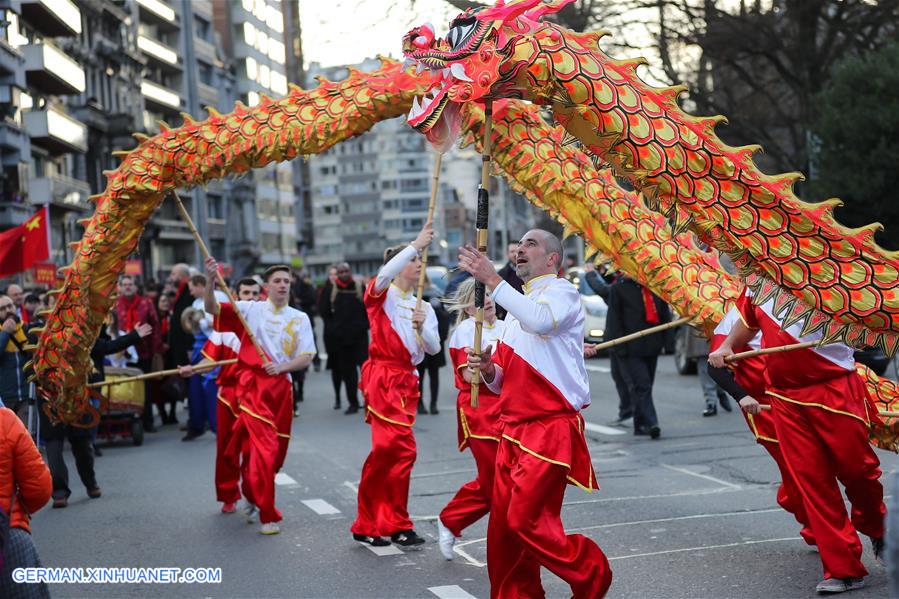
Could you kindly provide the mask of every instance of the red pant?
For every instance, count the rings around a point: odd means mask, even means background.
[[[777,494],[777,503],[785,510],[793,515],[802,526],[800,534],[807,544],[812,545],[816,544],[814,537],[808,524],[808,520],[803,503],[802,496],[798,487],[784,460],[778,443],[762,440],[758,441],[768,452],[776,463],[781,475],[781,482]]]
[[[568,469],[533,456],[504,438],[498,447],[492,504],[487,535],[487,559],[492,598],[510,599],[541,598],[545,596],[540,577],[540,566],[545,567],[570,585],[575,599],[603,597],[611,584],[612,572],[606,556],[593,541],[580,534],[565,535],[560,513],[567,482]]]
[[[468,444],[476,463],[478,477],[462,486],[453,498],[441,512],[439,517],[443,523],[456,537],[460,537],[463,530],[484,516],[489,513],[492,498],[494,473],[496,465],[496,458],[498,443],[491,440],[469,438]]]
[[[240,410],[226,454],[233,461],[243,454],[241,469],[244,485],[244,496],[258,507],[260,522],[264,523],[281,521],[282,516],[275,506],[275,475],[285,460],[289,438],[284,436],[290,431],[292,399],[292,385],[287,377],[271,377],[247,369],[241,375],[239,385],[241,392]]]
[[[818,545],[825,577],[840,578],[865,576],[867,572],[861,561],[862,545],[856,531],[875,538],[883,537],[885,509],[878,459],[869,444],[866,425],[856,418],[830,412],[820,408],[800,405],[772,397],[774,419],[781,450],[787,468],[792,475],[802,498],[810,529]],[[844,485],[851,507],[851,521],[847,515],[837,481]]]
[[[239,489],[240,473],[239,455],[230,455],[227,450],[237,418],[234,411],[236,404],[236,399],[233,387],[220,386],[217,404],[216,415],[217,426],[215,474],[216,499],[224,503],[235,503],[242,497]]]
[[[407,509],[411,473],[416,457],[416,443],[411,426],[404,426],[388,422],[372,414],[369,420],[372,436],[372,449],[364,464],[357,499],[358,506],[357,517],[350,530],[355,534],[374,536],[387,536],[413,528]]]

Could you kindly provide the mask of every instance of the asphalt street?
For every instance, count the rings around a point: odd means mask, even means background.
[[[103,497],[90,501],[69,460],[73,494],[66,510],[44,509],[34,517],[33,534],[45,566],[136,566],[221,567],[221,585],[53,585],[53,597],[431,597],[489,597],[485,555],[486,518],[466,531],[452,563],[439,556],[435,517],[462,484],[474,477],[474,460],[456,450],[455,398],[448,369],[443,370],[439,415],[420,416],[415,428],[419,451],[411,486],[410,507],[418,532],[430,541],[419,551],[405,553],[393,547],[379,553],[353,542],[348,529],[355,516],[356,487],[369,445],[369,430],[361,418],[334,411],[329,374],[310,372],[300,418],[295,419],[289,455],[277,483],[277,503],[285,516],[279,536],[265,537],[238,515],[221,515],[213,490],[214,436],[209,433],[191,443],[180,443],[181,433],[171,425],[148,437],[143,448],[122,444],[106,447],[96,466]],[[812,597],[822,572],[818,556],[800,540],[798,524],[774,502],[779,478],[774,462],[754,441],[737,411],[705,419],[697,377],[676,375],[671,358],[662,358],[654,392],[663,435],[657,442],[606,425],[616,414],[617,399],[605,358],[588,361],[593,403],[585,412],[590,450],[602,490],[591,494],[569,486],[562,515],[567,529],[593,537],[610,559],[615,576],[609,597],[765,597]],[[865,537],[866,588],[850,593],[853,599],[888,596],[884,567],[876,564]],[[568,586],[551,574],[543,572],[548,597],[569,597]],[[899,468],[897,456],[879,451],[886,482]]]

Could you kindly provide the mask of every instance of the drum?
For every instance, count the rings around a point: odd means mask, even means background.
[[[110,411],[123,411],[139,413],[143,412],[145,400],[145,382],[141,380],[108,386],[103,389],[108,398]],[[105,367],[105,381],[118,380],[144,374],[139,369],[127,367]]]

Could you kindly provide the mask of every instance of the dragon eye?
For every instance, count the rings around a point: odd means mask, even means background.
[[[476,27],[477,21],[474,17],[459,18],[453,22],[446,39],[452,48],[456,49],[462,46],[469,38]]]

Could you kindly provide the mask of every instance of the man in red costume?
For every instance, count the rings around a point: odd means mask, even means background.
[[[310,319],[301,312],[288,306],[290,291],[290,268],[282,265],[269,267],[263,275],[268,296],[266,301],[238,301],[234,307],[229,303],[219,304],[213,294],[219,266],[213,258],[206,259],[207,283],[204,301],[206,311],[215,316],[214,329],[236,333],[240,339],[238,387],[240,391],[239,411],[228,453],[232,461],[245,451],[243,474],[252,499],[246,509],[248,521],[254,521],[257,509],[263,534],[277,534],[282,516],[275,506],[275,475],[282,465],[286,456],[292,421],[292,385],[289,373],[309,367],[315,352]],[[238,309],[265,355],[264,362],[236,313]]]
[[[516,255],[517,275],[525,282],[523,295],[498,276],[491,262],[470,246],[460,248],[459,266],[492,289],[493,301],[507,311],[505,330],[493,357],[489,349],[480,356],[470,355],[469,367],[481,373],[482,384],[500,396],[501,440],[497,455],[492,504],[487,536],[487,559],[492,598],[544,597],[539,568],[543,566],[567,582],[575,599],[603,597],[611,584],[612,572],[606,556],[594,542],[581,534],[565,534],[560,514],[566,486],[570,482],[590,492],[598,487],[583,432],[584,422],[579,412],[591,403],[583,353],[584,314],[578,290],[566,280],[556,276],[563,259],[560,239],[545,230],[530,230],[521,238]]]
[[[366,402],[366,421],[371,425],[372,449],[364,464],[359,488],[357,517],[351,528],[354,540],[374,546],[390,545],[385,536],[400,547],[413,548],[425,542],[413,529],[407,508],[411,472],[416,456],[416,445],[412,429],[420,396],[416,366],[428,354],[436,354],[441,348],[434,309],[425,301],[417,311],[414,291],[422,265],[419,254],[432,240],[434,233],[429,221],[410,245],[391,248],[385,251],[385,263],[365,291],[364,302],[370,323],[371,337],[368,360],[363,364],[360,386]]]
[[[782,480],[777,493],[777,504],[793,515],[802,526],[800,534],[809,545],[816,545],[808,523],[801,494],[781,452],[771,409],[763,409],[762,406],[770,407],[770,401],[767,395],[765,375],[765,356],[754,356],[732,363],[729,368],[709,367],[709,374],[716,383],[737,401],[750,429],[757,441],[771,456],[777,464]],[[709,350],[713,352],[722,345],[735,324],[741,321],[737,307],[732,307],[715,329]],[[739,352],[755,350],[761,348],[761,334],[757,333],[745,346],[734,348]]]
[[[767,355],[765,374],[775,427],[783,458],[802,498],[810,530],[816,540],[823,566],[824,579],[815,587],[819,593],[838,593],[862,587],[867,571],[861,561],[862,547],[857,531],[870,536],[875,555],[881,557],[883,546],[885,508],[878,459],[867,441],[870,418],[878,418],[868,412],[864,382],[856,375],[853,351],[844,344],[836,343],[825,346]],[[800,322],[785,328],[775,314],[773,297],[759,306],[752,305],[749,291],[737,302],[742,322],[736,323],[721,347],[709,356],[710,365],[724,367],[726,357],[734,353],[734,348],[745,345],[761,330],[763,347],[775,347],[822,339],[821,330],[802,337]],[[851,517],[847,515],[837,481],[843,484],[852,507]]]
[[[240,374],[240,363],[235,363],[220,367],[216,379],[218,391],[216,414],[217,429],[216,434],[215,486],[217,501],[222,503],[221,513],[229,514],[236,512],[236,505],[241,496],[240,483],[240,457],[227,451],[231,442],[239,411],[238,385]],[[195,374],[195,368],[209,362],[228,360],[238,358],[240,351],[240,339],[236,333],[212,330],[202,352],[204,359],[196,365],[180,366],[179,370],[182,377],[189,378]],[[245,278],[238,282],[236,291],[237,301],[259,301],[260,285],[253,278]],[[252,491],[244,479],[243,492],[249,503],[256,504],[251,495]]]

